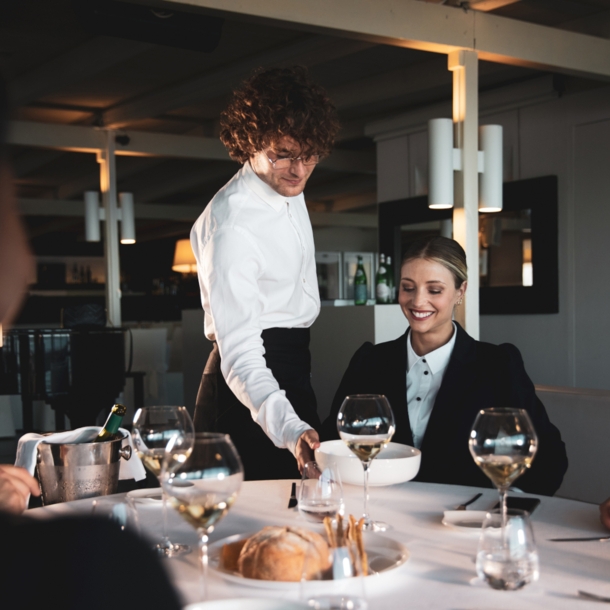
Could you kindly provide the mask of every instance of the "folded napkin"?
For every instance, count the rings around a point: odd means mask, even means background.
[[[15,465],[25,468],[30,474],[34,475],[37,459],[37,448],[39,443],[43,441],[47,443],[57,444],[62,443],[82,443],[91,441],[98,435],[102,428],[98,426],[90,426],[73,430],[45,435],[30,433],[23,435],[18,442]],[[126,437],[123,442],[124,446],[127,442],[132,448],[132,454],[129,460],[120,459],[119,480],[129,479],[141,480],[146,477],[145,469],[135,450],[130,432],[122,428],[118,428]]]

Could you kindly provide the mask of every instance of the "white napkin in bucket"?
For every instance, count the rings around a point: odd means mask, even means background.
[[[33,477],[37,461],[37,448],[39,443],[43,441],[54,444],[65,443],[81,443],[91,441],[98,435],[102,428],[98,426],[89,426],[73,430],[45,435],[30,433],[23,435],[19,440],[16,455],[15,466],[24,467]],[[128,443],[132,448],[132,454],[129,460],[120,459],[119,480],[129,479],[141,480],[146,477],[145,469],[135,450],[130,432],[122,428],[118,428],[126,437],[122,444]]]

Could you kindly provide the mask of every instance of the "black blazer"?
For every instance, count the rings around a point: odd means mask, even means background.
[[[550,421],[543,405],[536,395],[534,387],[526,372],[519,350],[511,344],[496,345],[475,341],[457,324],[456,342],[432,411],[421,446],[422,458],[420,470],[415,480],[419,481],[478,486],[492,486],[491,482],[475,464],[468,448],[469,435],[478,410],[491,407],[506,407],[521,408],[528,411],[539,439],[538,450],[531,467],[514,485],[530,493],[553,495],[560,486],[568,465],[565,447],[558,430]],[[344,397],[350,394],[367,393],[384,394],[392,406],[396,423],[396,431],[392,441],[413,446],[406,395],[407,347],[407,332],[396,340],[376,345],[365,343],[354,355],[336,393],[329,416],[323,424],[321,438],[325,440],[338,438],[336,419]]]

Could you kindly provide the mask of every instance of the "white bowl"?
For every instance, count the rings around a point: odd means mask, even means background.
[[[390,442],[378,455],[372,462],[369,473],[369,486],[382,486],[402,483],[412,479],[418,474],[421,458],[421,450],[409,446]],[[323,468],[335,465],[344,484],[364,485],[364,477],[362,463],[352,452],[342,440],[324,441],[315,452],[315,458],[318,464]]]

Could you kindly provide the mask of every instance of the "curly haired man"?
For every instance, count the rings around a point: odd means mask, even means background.
[[[312,459],[319,440],[316,430],[320,425],[310,378],[309,329],[319,313],[320,303],[317,283],[313,235],[302,191],[319,160],[330,153],[338,128],[335,109],[322,88],[311,80],[305,68],[297,66],[259,71],[234,93],[227,109],[221,114],[221,138],[232,158],[244,165],[215,196],[191,229],[191,242],[197,261],[207,339],[214,341],[214,348],[205,368],[197,398],[195,429],[229,433],[243,460],[246,479],[296,478],[304,463]]]

